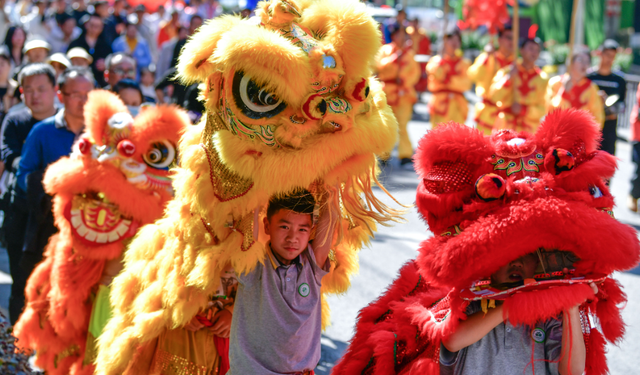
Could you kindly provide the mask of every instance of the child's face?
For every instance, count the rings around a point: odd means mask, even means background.
[[[131,88],[120,89],[120,91],[118,94],[126,106],[131,106],[136,107],[142,105],[142,99],[140,95],[139,91]]]
[[[141,81],[142,85],[147,86],[152,86],[154,82],[154,77],[153,73],[147,71],[141,74]]]
[[[498,271],[491,275],[491,281],[493,285],[496,285],[521,281],[528,278],[533,278],[538,264],[538,259],[536,253],[531,253],[517,259],[502,267]]]
[[[281,209],[273,215],[270,219],[266,218],[264,220],[265,232],[270,236],[271,248],[280,261],[285,264],[288,264],[307,248],[312,227],[311,215],[297,213],[291,210]]]

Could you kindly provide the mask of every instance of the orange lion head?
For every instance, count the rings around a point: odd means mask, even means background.
[[[75,249],[84,256],[101,259],[110,258],[122,250],[122,241],[133,236],[139,227],[160,217],[166,203],[172,196],[170,169],[178,161],[177,146],[180,135],[190,123],[187,115],[176,107],[164,106],[143,110],[135,119],[130,115],[125,105],[114,93],[99,90],[90,93],[85,109],[86,131],[74,146],[71,156],[62,159],[50,166],[45,175],[44,184],[48,193],[55,196],[56,225],[61,229],[69,224],[69,229],[73,234]]]

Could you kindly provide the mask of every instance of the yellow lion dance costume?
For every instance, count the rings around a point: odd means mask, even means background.
[[[260,237],[263,212],[271,196],[305,187],[318,197],[328,190],[338,194],[341,202],[341,225],[338,231],[339,243],[332,248],[332,272],[323,278],[322,293],[343,293],[349,286],[349,276],[358,269],[357,251],[368,242],[378,225],[398,219],[400,212],[389,208],[374,196],[372,187],[377,181],[377,156],[389,154],[397,139],[397,124],[379,83],[372,77],[370,68],[380,47],[380,34],[376,23],[357,0],[275,0],[258,4],[257,17],[247,21],[235,16],[222,16],[205,24],[186,45],[180,56],[179,69],[183,82],[201,82],[201,95],[207,109],[203,123],[188,130],[180,145],[180,165],[174,176],[175,199],[170,202],[163,218],[141,229],[125,256],[125,268],[112,284],[113,317],[99,339],[96,372],[100,374],[145,373],[139,365],[164,331],[181,328],[204,308],[220,283],[220,273],[230,264],[237,274],[247,272],[264,259],[266,239]],[[328,322],[328,306],[323,301],[323,326]],[[175,365],[190,366],[195,364],[176,359]],[[194,371],[207,371],[196,366]]]

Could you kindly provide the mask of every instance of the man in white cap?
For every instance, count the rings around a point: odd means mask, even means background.
[[[54,53],[48,58],[46,62],[53,67],[56,72],[56,81],[60,74],[64,71],[72,66],[72,65],[67,56],[62,53]]]
[[[43,40],[36,39],[26,42],[24,48],[24,52],[26,56],[29,63],[44,63],[49,55],[51,48],[50,44]]]
[[[72,66],[77,66],[86,67],[90,66],[93,61],[93,59],[87,51],[79,47],[75,47],[70,49],[67,53],[66,57],[70,60]]]

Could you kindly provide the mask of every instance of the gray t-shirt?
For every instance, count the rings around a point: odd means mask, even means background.
[[[562,337],[562,317],[560,316],[537,324],[533,327],[523,326],[513,326],[509,323],[503,322],[477,342],[457,352],[450,352],[441,344],[440,359],[440,375],[474,375],[479,373],[488,374],[510,374],[517,375],[526,374],[545,375],[549,374],[558,375],[558,362],[560,358]],[[471,315],[481,310],[479,301],[474,301],[468,306],[466,314]]]
[[[321,353],[321,311],[320,290],[322,277],[327,274],[330,268],[329,258],[322,269],[317,265],[313,249],[309,246],[289,266],[280,265],[269,246],[264,264],[259,263],[253,271],[243,275],[237,275],[239,285],[236,298],[230,336],[230,368],[229,375],[246,375],[251,374],[276,375],[313,370],[319,362]]]

